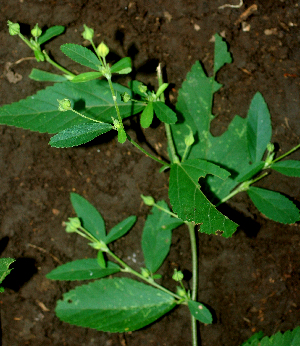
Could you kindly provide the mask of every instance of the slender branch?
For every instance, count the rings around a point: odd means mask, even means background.
[[[170,165],[166,162],[157,158],[148,152],[144,149],[137,143],[126,133],[127,138],[131,144],[132,144],[141,151],[147,156],[156,161],[165,166],[170,167]]]
[[[178,295],[158,284],[152,279],[150,280],[147,278],[146,278],[141,274],[134,270],[123,261],[117,256],[112,252],[109,249],[107,252],[113,259],[124,267],[124,269],[123,271],[130,273],[138,277],[142,280],[153,286],[162,291],[170,295],[179,300],[183,300],[181,299],[183,298]]]
[[[299,144],[284,154],[272,161],[270,165],[280,160],[289,155],[295,151],[300,148],[300,144]]]
[[[57,68],[71,77],[75,77],[75,74],[71,73],[71,72],[64,68],[60,65],[53,61],[46,52],[47,51],[43,50],[43,53],[47,62],[48,62],[52,65]]]

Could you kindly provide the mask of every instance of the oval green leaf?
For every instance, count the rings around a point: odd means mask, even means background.
[[[139,282],[126,278],[114,278],[98,280],[87,285],[80,286],[64,294],[63,299],[57,302],[56,315],[63,321],[79,326],[92,328],[100,331],[115,332],[126,332],[139,329],[153,322],[175,307],[176,303],[172,296],[157,289]]]
[[[131,72],[132,71],[131,60],[129,57],[125,57],[120,60],[111,67],[111,73],[127,74]]]
[[[252,201],[259,211],[267,217],[275,221],[280,222],[286,224],[291,224],[296,222],[300,220],[300,215],[298,210],[294,203],[280,193],[260,188],[254,187],[250,187],[247,192]]]
[[[108,244],[120,238],[128,232],[133,226],[136,221],[136,216],[130,216],[112,228],[106,237],[107,238],[103,241],[107,244]]]
[[[111,275],[120,271],[120,267],[116,264],[112,262],[108,261],[105,269],[101,268],[98,263],[97,259],[80,259],[75,261],[69,262],[60,266],[56,268],[46,275],[47,278],[53,280],[68,280],[72,281],[77,280],[84,280],[97,279],[102,278],[106,276]]]
[[[65,27],[63,26],[54,26],[48,29],[38,38],[38,42],[40,45],[48,41],[53,37],[57,36],[61,34],[65,31]]]
[[[161,121],[167,124],[175,124],[177,120],[177,118],[176,113],[169,108],[166,104],[160,101],[158,101],[153,103],[153,107],[156,115]]]
[[[100,123],[88,123],[74,126],[60,132],[51,138],[49,143],[52,147],[61,148],[71,147],[81,145],[86,143],[92,140],[98,136],[107,132],[112,129],[112,125],[105,123]]]
[[[37,69],[33,68],[29,76],[29,78],[30,78],[36,81],[40,81],[57,82],[64,82],[68,80],[65,76],[61,75],[55,74]]]
[[[191,315],[197,320],[203,323],[207,324],[211,324],[213,320],[212,315],[208,309],[202,304],[198,302],[190,300],[188,300],[188,305]]]
[[[153,109],[153,102],[149,102],[145,109],[143,111],[141,115],[140,123],[143,128],[148,128],[151,124],[153,120],[153,114],[154,116]]]
[[[76,76],[71,80],[71,82],[76,83],[86,82],[92,80],[96,79],[102,76],[102,73],[100,72],[85,72],[87,73],[83,73]]]
[[[277,171],[282,174],[289,176],[296,177],[300,177],[300,161],[294,160],[287,160],[283,161],[277,162],[271,165],[271,168]]]

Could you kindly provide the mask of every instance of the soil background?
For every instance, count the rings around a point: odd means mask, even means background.
[[[34,82],[27,77],[33,67],[56,72],[50,65],[28,59],[16,64],[19,59],[32,56],[30,49],[17,37],[9,36],[6,21],[20,22],[22,31],[26,36],[36,23],[45,28],[55,25],[64,25],[67,31],[44,46],[60,64],[75,72],[83,71],[80,66],[64,56],[58,47],[64,43],[85,44],[81,35],[84,23],[95,29],[97,44],[104,40],[111,50],[110,59],[128,56],[132,57],[134,68],[132,76],[153,88],[157,88],[156,69],[158,62],[162,63],[166,80],[173,84],[169,102],[175,104],[178,91],[187,73],[196,61],[201,60],[209,75],[212,71],[214,46],[210,39],[217,32],[222,34],[228,43],[233,57],[233,63],[224,67],[217,75],[217,80],[225,85],[217,94],[214,101],[214,114],[219,115],[213,123],[213,135],[222,134],[235,114],[245,117],[251,100],[256,91],[260,91],[268,104],[272,118],[273,141],[283,153],[299,143],[300,131],[299,119],[300,99],[300,45],[299,18],[300,2],[295,0],[246,0],[241,8],[218,8],[226,3],[239,3],[235,0],[97,1],[91,0],[59,1],[9,0],[2,3],[0,9],[0,86],[1,104],[11,103],[28,96],[50,84]],[[4,282],[6,289],[1,299],[2,346],[35,345],[87,345],[120,346],[151,345],[187,345],[191,343],[189,313],[185,307],[180,307],[150,326],[132,333],[110,334],[68,325],[59,321],[54,312],[56,301],[68,290],[77,284],[51,281],[44,276],[61,263],[96,255],[83,238],[65,232],[61,222],[74,215],[69,198],[70,192],[74,191],[84,196],[102,213],[108,229],[129,215],[137,215],[138,221],[129,234],[112,245],[115,253],[137,269],[144,264],[140,244],[142,228],[149,208],[141,203],[140,194],[151,195],[157,200],[167,198],[168,173],[158,174],[159,165],[143,155],[127,142],[122,146],[117,143],[116,137],[106,136],[85,146],[68,149],[57,149],[47,146],[50,136],[1,125],[0,130],[0,256],[17,258],[12,273]],[[240,194],[228,203],[223,211],[241,226],[231,239],[199,234],[198,241],[200,275],[198,300],[208,305],[214,311],[215,319],[212,325],[199,325],[202,346],[238,346],[255,332],[261,330],[268,335],[294,328],[300,324],[300,259],[299,255],[300,235],[299,224],[283,225],[266,219],[254,208],[246,194]],[[170,254],[159,272],[163,275],[162,284],[171,289],[175,289],[175,284],[170,278],[175,268],[183,270],[186,274],[185,285],[189,284],[191,259],[187,230],[182,226],[173,232],[172,247]],[[142,132],[135,117],[125,124],[131,127],[130,133],[145,149],[157,151],[159,155],[166,156],[166,141],[163,127],[158,124]],[[284,193],[300,206],[300,180],[273,173],[256,185]],[[240,16],[254,3],[258,8],[242,22]],[[291,159],[300,159],[300,151],[290,155]],[[13,73],[8,73],[8,62]]]

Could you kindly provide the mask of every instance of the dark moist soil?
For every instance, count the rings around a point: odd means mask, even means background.
[[[272,142],[277,143],[281,153],[287,151],[299,143],[300,132],[299,119],[300,52],[299,15],[300,2],[295,0],[249,0],[240,8],[217,8],[227,2],[237,4],[238,0],[196,1],[171,0],[163,1],[58,1],[11,0],[0,4],[0,24],[1,104],[11,103],[34,93],[47,85],[31,81],[28,76],[33,66],[56,73],[51,66],[31,60],[16,63],[19,59],[33,56],[31,52],[18,37],[9,36],[6,21],[19,22],[25,35],[37,23],[44,28],[55,25],[66,25],[65,34],[51,41],[46,48],[59,63],[76,72],[81,67],[65,57],[58,47],[65,42],[84,44],[81,34],[84,23],[95,29],[97,44],[104,40],[113,53],[112,59],[131,55],[134,67],[133,77],[153,87],[157,87],[155,70],[158,62],[162,63],[167,81],[173,84],[170,100],[175,105],[178,91],[188,71],[197,59],[202,61],[209,74],[212,70],[213,58],[212,36],[218,31],[226,38],[234,59],[233,64],[225,66],[216,78],[225,85],[215,96],[214,113],[219,116],[213,124],[213,134],[221,134],[235,114],[245,117],[251,100],[256,91],[261,91],[268,105],[272,116],[273,135]],[[191,345],[190,318],[186,307],[179,307],[156,323],[136,332],[120,334],[111,334],[72,326],[59,321],[54,312],[56,301],[75,284],[51,281],[45,278],[46,274],[63,262],[96,255],[83,238],[65,232],[61,222],[74,215],[69,198],[70,192],[74,191],[84,196],[102,212],[108,229],[129,215],[137,215],[138,221],[129,234],[113,244],[113,251],[135,268],[144,266],[140,243],[142,229],[149,208],[141,203],[140,194],[151,195],[157,200],[167,198],[168,173],[158,174],[159,165],[143,155],[128,143],[119,146],[115,137],[107,136],[88,145],[69,149],[54,149],[47,145],[50,136],[1,125],[0,168],[0,249],[2,257],[13,257],[17,259],[10,277],[5,282],[6,291],[1,297],[2,346],[34,345],[123,345]],[[265,219],[255,208],[245,194],[240,194],[228,203],[224,212],[241,226],[231,239],[199,234],[199,260],[200,272],[198,298],[216,312],[213,325],[200,325],[201,345],[220,346],[238,346],[255,332],[261,330],[268,335],[294,328],[300,324],[300,258],[299,254],[300,236],[299,224],[284,225]],[[187,229],[182,227],[173,232],[171,253],[159,272],[163,275],[162,284],[171,289],[175,289],[175,283],[170,278],[175,268],[182,269],[190,280],[191,259]],[[133,126],[129,133],[145,148],[166,157],[166,141],[163,127],[159,125],[142,132],[137,125],[137,117],[125,124]],[[300,180],[273,173],[268,178],[259,182],[258,186],[282,192],[294,200],[300,200]],[[258,9],[242,21],[241,16],[250,6],[256,4]],[[300,159],[300,151],[291,155],[291,159]],[[8,63],[13,63],[10,68],[14,73],[8,73]]]

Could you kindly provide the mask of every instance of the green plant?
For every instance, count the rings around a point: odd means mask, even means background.
[[[11,258],[1,258],[0,261],[0,284],[3,282],[6,277],[10,273],[12,269],[9,269],[9,267],[14,261],[15,263],[15,259]],[[0,286],[0,292],[2,293],[4,292],[4,288]]]
[[[210,124],[214,117],[212,113],[213,96],[222,86],[215,79],[217,73],[224,64],[231,62],[231,56],[223,39],[216,33],[214,68],[212,76],[207,76],[199,62],[194,64],[180,90],[175,111],[164,103],[164,92],[168,87],[158,71],[158,90],[154,92],[138,81],[131,81],[130,89],[112,82],[112,73],[126,74],[131,72],[131,60],[125,57],[111,66],[105,61],[110,49],[103,43],[96,47],[93,41],[94,31],[90,28],[84,27],[83,37],[91,43],[94,52],[77,44],[64,44],[60,48],[68,57],[95,71],[82,73],[76,76],[53,61],[41,46],[48,39],[62,32],[62,27],[50,28],[43,34],[37,25],[32,31],[33,38],[29,40],[22,36],[18,24],[8,22],[11,35],[19,35],[33,50],[38,62],[45,60],[61,70],[65,75],[58,75],[35,69],[29,75],[33,80],[58,82],[31,97],[0,108],[0,123],[42,132],[55,133],[50,142],[51,146],[60,148],[81,145],[108,131],[117,131],[119,144],[127,140],[149,157],[161,164],[161,172],[170,170],[169,195],[172,212],[164,201],[157,202],[150,196],[142,196],[144,203],[153,207],[143,230],[142,246],[146,267],[137,272],[128,266],[109,249],[108,244],[124,235],[134,225],[135,217],[131,216],[117,225],[107,235],[102,217],[92,205],[78,194],[71,194],[71,201],[78,218],[70,218],[66,225],[66,232],[75,232],[88,239],[91,246],[97,250],[97,258],[71,262],[59,267],[48,274],[48,278],[60,280],[74,280],[101,279],[79,287],[65,294],[63,300],[58,302],[56,313],[63,320],[73,324],[113,332],[136,330],[152,322],[179,304],[187,305],[191,314],[193,345],[197,345],[197,333],[196,320],[206,323],[212,323],[212,317],[208,309],[201,303],[197,302],[197,253],[195,233],[219,234],[227,238],[235,232],[237,225],[216,208],[241,191],[246,191],[258,210],[271,219],[284,223],[293,223],[299,220],[299,211],[291,200],[279,193],[251,186],[267,175],[272,169],[289,176],[300,177],[300,162],[293,160],[281,160],[300,147],[299,145],[275,159],[274,145],[270,143],[272,132],[269,110],[261,94],[254,94],[246,119],[235,117],[224,134],[215,138],[210,132]],[[193,276],[191,291],[184,286],[182,272],[174,272],[173,279],[180,284],[175,294],[154,281],[159,278],[157,272],[169,251],[172,230],[182,224],[187,226],[191,240]],[[165,125],[170,161],[161,160],[143,149],[126,133],[122,119],[141,112],[140,124],[145,129],[151,125],[154,115]],[[120,271],[134,275],[147,284],[127,278],[102,278]],[[106,255],[116,262],[107,261]],[[201,189],[202,185],[205,189],[205,195]],[[98,80],[103,76],[106,80]]]

